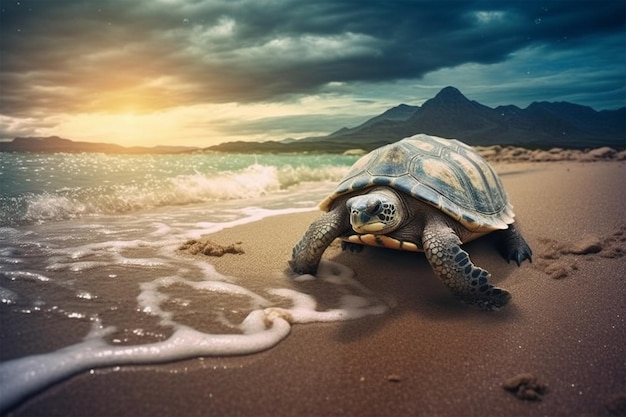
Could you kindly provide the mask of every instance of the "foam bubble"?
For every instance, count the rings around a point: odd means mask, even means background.
[[[8,278],[13,281],[22,281],[20,280],[29,281],[34,281],[45,282],[50,281],[50,278],[42,274],[37,273],[33,272],[23,271],[6,271],[2,273]]]
[[[77,292],[76,297],[80,299],[91,300],[95,299],[98,297],[87,291],[81,290]]]
[[[46,193],[43,194],[31,195],[26,198],[27,208],[23,219],[30,222],[36,222],[50,220],[60,220],[77,216],[87,211],[87,206],[79,201],[63,196]]]
[[[0,287],[0,303],[5,305],[14,304],[18,301],[19,297],[18,294],[11,290],[3,287]]]
[[[0,264],[13,265],[17,265],[22,264],[25,262],[23,260],[18,258],[12,257],[3,257],[1,254],[0,257]]]
[[[156,258],[128,258],[123,256],[118,253],[114,253],[112,256],[113,260],[116,264],[126,266],[149,267],[153,267],[162,266],[166,264],[162,259]]]
[[[73,272],[78,272],[90,270],[100,268],[109,265],[109,262],[95,261],[80,261],[78,262],[71,262],[67,263],[61,262],[52,263],[46,267],[46,270],[51,271],[62,271],[67,270]]]
[[[153,223],[156,228],[155,232],[149,233],[149,236],[156,237],[161,237],[166,236],[172,233],[172,228],[169,226],[165,224],[161,223]]]

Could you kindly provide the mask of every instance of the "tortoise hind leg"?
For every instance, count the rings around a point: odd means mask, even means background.
[[[508,229],[497,231],[498,237],[498,247],[500,252],[506,261],[509,262],[513,259],[519,267],[523,260],[527,259],[532,263],[532,251],[528,244],[516,228],[514,224],[510,224]]]
[[[507,304],[511,297],[508,291],[494,286],[488,282],[490,275],[488,271],[473,265],[467,252],[463,251],[460,246],[461,241],[451,228],[438,222],[428,224],[424,230],[422,240],[425,254],[434,271],[454,295],[466,303],[472,305],[476,305],[485,310],[492,310],[497,309]]]

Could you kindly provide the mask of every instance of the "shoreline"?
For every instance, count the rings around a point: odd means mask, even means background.
[[[272,349],[246,356],[197,358],[168,364],[104,368],[82,373],[57,384],[7,413],[12,416],[53,415],[236,415],[275,416],[364,415],[387,416],[419,415],[508,416],[624,415],[626,400],[626,343],[626,289],[623,282],[626,260],[625,184],[626,164],[622,162],[584,164],[577,162],[495,164],[513,203],[519,227],[534,251],[533,264],[524,263],[521,268],[503,261],[487,237],[464,245],[475,263],[491,271],[494,283],[512,292],[512,302],[500,311],[488,313],[460,304],[435,277],[423,255],[368,247],[358,255],[341,251],[338,244],[328,249],[323,258],[354,270],[356,280],[392,308],[386,313],[349,321],[293,325],[289,336]],[[286,283],[315,296],[322,310],[333,296],[313,281],[291,283],[287,267],[292,247],[318,212],[314,211],[266,217],[258,221],[222,230],[207,237],[221,246],[238,245],[244,253],[227,253],[219,257],[195,255],[193,259],[204,259],[221,274],[247,280],[252,288],[266,286],[268,280]],[[542,400],[522,399],[502,387],[506,382],[528,373],[548,389],[534,389]]]

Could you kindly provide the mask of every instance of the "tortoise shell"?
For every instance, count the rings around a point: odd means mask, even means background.
[[[374,150],[357,161],[341,181],[333,193],[320,203],[319,208],[324,211],[329,211],[334,201],[338,198],[347,194],[359,194],[374,186],[387,186],[431,205],[459,222],[470,231],[482,233],[500,229],[506,229],[513,221],[514,214],[501,181],[490,165],[471,147],[457,140],[419,134]]]

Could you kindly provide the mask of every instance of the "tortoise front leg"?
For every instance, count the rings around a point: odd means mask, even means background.
[[[494,286],[488,282],[490,275],[488,271],[473,265],[467,252],[463,251],[460,246],[461,240],[450,227],[440,222],[431,222],[424,229],[422,240],[425,254],[435,273],[456,297],[468,304],[477,306],[485,310],[492,310],[497,309],[507,304],[511,296],[507,291]]]
[[[320,260],[324,252],[333,240],[348,230],[349,226],[348,214],[345,205],[341,204],[331,211],[323,214],[311,224],[301,239],[294,247],[292,253],[292,258],[289,262],[291,269],[298,274],[316,274]]]

